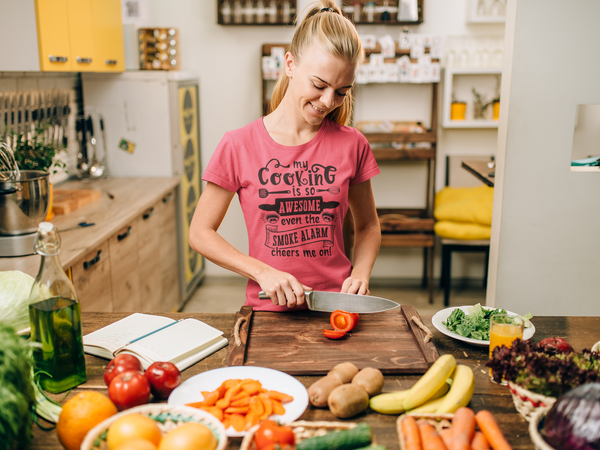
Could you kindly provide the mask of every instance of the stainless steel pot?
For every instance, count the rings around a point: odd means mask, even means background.
[[[49,204],[49,173],[44,171],[28,170],[22,170],[18,179],[14,180],[0,181],[0,235],[13,236],[36,232],[39,223],[45,220]]]

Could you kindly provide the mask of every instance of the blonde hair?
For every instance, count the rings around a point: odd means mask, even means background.
[[[294,57],[297,64],[301,61],[304,50],[316,42],[333,55],[342,59],[354,65],[360,64],[364,57],[364,51],[358,34],[354,26],[342,13],[339,7],[335,4],[335,0],[320,0],[309,5],[307,14],[299,24],[294,34],[289,51]],[[342,105],[327,115],[328,118],[342,125],[346,125],[352,116],[353,98],[352,89],[346,93]],[[275,86],[269,106],[269,113],[273,112],[283,100],[289,84],[289,78],[283,70]]]

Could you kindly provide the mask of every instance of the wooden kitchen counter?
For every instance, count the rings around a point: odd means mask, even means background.
[[[511,395],[507,388],[494,384],[490,381],[485,363],[488,358],[488,347],[475,347],[450,338],[438,332],[432,325],[430,316],[422,316],[423,322],[433,331],[433,341],[440,354],[452,354],[456,359],[458,364],[465,364],[471,367],[475,374],[476,384],[475,393],[469,406],[475,410],[487,409],[493,412],[508,440],[515,449],[534,449],[527,430],[528,424],[515,409]],[[532,321],[537,329],[532,341],[538,342],[545,338],[555,336],[565,337],[577,351],[590,347],[600,339],[600,317],[535,317]],[[388,450],[399,450],[399,442],[395,427],[396,415],[382,415],[368,410],[348,421],[366,422],[372,426],[378,444],[386,446]],[[92,389],[107,393],[103,380],[103,373],[108,361],[86,354],[88,381],[70,393],[69,398],[82,389]],[[229,339],[234,322],[235,314],[169,313],[163,315],[176,319],[184,317],[193,317],[223,331],[225,336]],[[87,334],[128,315],[128,313],[102,313],[82,312],[83,333]],[[227,347],[192,366],[182,373],[184,380],[199,373],[224,366],[227,354]],[[34,438],[31,449],[57,450],[62,449],[54,431],[46,432],[34,425]],[[393,376],[389,375],[385,377],[384,392],[411,388],[420,375]],[[326,409],[317,409],[309,405],[300,419],[307,420],[338,420]],[[297,378],[308,388],[318,377],[302,376]],[[242,438],[230,438],[227,449],[238,449]]]
[[[61,238],[61,250],[59,258],[65,270],[84,257],[89,250],[99,245],[151,206],[161,198],[177,187],[180,181],[180,177],[166,177],[164,178],[115,178],[86,181],[80,180],[67,181],[54,187],[54,189],[96,189],[101,191],[101,198],[68,214],[62,215],[55,215],[51,221],[60,229],[72,227],[81,222],[95,223],[94,226],[66,231],[60,234]],[[39,269],[40,259],[39,255],[0,258],[0,271],[19,270],[35,277]]]

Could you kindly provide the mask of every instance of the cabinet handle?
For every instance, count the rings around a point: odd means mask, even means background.
[[[162,199],[162,202],[165,203],[170,202],[173,197],[173,192],[170,192],[167,196]]]
[[[77,63],[84,64],[88,64],[92,63],[92,58],[80,57],[76,57],[76,59]]]
[[[119,61],[115,60],[106,59],[105,62],[106,65],[116,65],[119,63],[117,62]]]
[[[147,212],[143,214],[143,220],[146,220],[152,216],[154,212],[154,208],[149,209]]]
[[[88,261],[84,261],[83,265],[84,269],[85,270],[87,270],[89,268],[90,268],[100,261],[100,260],[102,256],[102,251],[100,250],[99,249],[95,257],[92,259]]]
[[[125,233],[118,235],[117,236],[118,241],[121,241],[126,238],[131,234],[131,227],[128,227],[127,231]]]
[[[52,62],[66,62],[68,61],[68,57],[64,56],[57,56],[49,55],[49,61]]]

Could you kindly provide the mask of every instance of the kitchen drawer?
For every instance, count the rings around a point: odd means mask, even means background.
[[[97,248],[86,254],[83,259],[71,267],[73,283],[75,287],[81,306],[81,311],[99,311],[108,312],[112,311],[112,296],[110,266],[109,247],[108,242],[105,242]]]
[[[113,311],[118,312],[133,312],[141,310],[140,297],[138,254],[138,223],[136,221],[123,228],[109,238],[110,267],[112,287]]]
[[[162,311],[173,311],[177,309],[181,298],[179,279],[178,244],[177,234],[175,193],[171,192],[161,200],[157,206],[157,216],[160,233],[160,247],[159,251],[160,257],[163,300]]]
[[[138,228],[139,232],[138,237],[138,259],[140,279],[140,302],[141,306],[139,311],[146,312],[160,312],[169,310],[162,306],[162,286],[160,252],[160,229],[158,225],[160,218],[158,213],[160,203],[146,211],[137,220]]]

